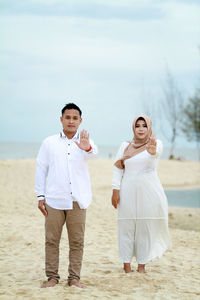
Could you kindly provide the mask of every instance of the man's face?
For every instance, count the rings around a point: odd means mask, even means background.
[[[64,113],[60,118],[63,128],[64,132],[67,133],[71,134],[73,133],[75,134],[78,129],[79,126],[82,121],[79,111],[75,109],[66,109]]]

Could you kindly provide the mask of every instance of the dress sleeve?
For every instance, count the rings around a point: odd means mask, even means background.
[[[112,189],[115,189],[120,190],[121,182],[124,172],[124,169],[120,169],[115,166],[114,166],[112,182]],[[123,155],[124,151],[128,144],[127,142],[124,142],[120,147],[115,158],[115,162],[123,157]]]

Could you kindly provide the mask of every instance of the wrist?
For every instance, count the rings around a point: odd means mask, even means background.
[[[119,194],[120,190],[116,189],[113,189],[113,194],[116,194],[114,195]]]
[[[149,152],[150,154],[154,156],[155,154],[156,156],[156,151],[154,152]]]
[[[86,152],[90,152],[92,150],[92,146],[90,144],[89,149],[85,150]]]

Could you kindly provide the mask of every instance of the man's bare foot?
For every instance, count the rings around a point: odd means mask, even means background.
[[[138,269],[136,270],[140,273],[146,273],[145,266],[145,264],[138,264]]]
[[[54,287],[57,283],[57,281],[53,279],[50,280],[45,283],[41,285],[41,288]]]
[[[130,273],[132,271],[131,268],[131,264],[129,263],[124,263],[124,269],[125,273]]]
[[[86,286],[85,286],[81,284],[80,284],[78,280],[75,279],[68,283],[69,286],[73,286],[73,285],[80,288],[86,288]]]

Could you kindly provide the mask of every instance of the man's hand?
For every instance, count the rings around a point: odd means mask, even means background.
[[[115,207],[113,208],[117,208],[118,203],[119,205],[120,199],[119,190],[114,189],[113,191],[112,200],[112,205]]]
[[[45,200],[39,200],[38,203],[38,207],[44,216],[47,216],[47,211],[45,205]]]
[[[86,130],[83,129],[80,133],[80,142],[79,144],[76,140],[75,142],[78,147],[83,150],[88,151],[86,150],[90,149],[89,134]]]
[[[146,149],[151,155],[155,155],[156,153],[156,140],[153,136],[151,139],[150,137],[150,140],[146,147]]]

